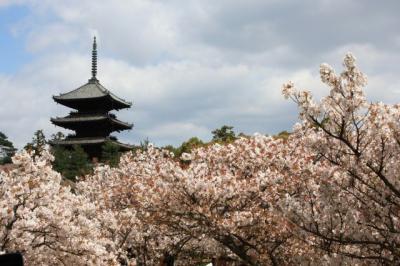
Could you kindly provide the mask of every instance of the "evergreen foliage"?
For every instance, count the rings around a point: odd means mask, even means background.
[[[148,148],[150,144],[150,142],[148,138],[147,138],[142,141],[141,141],[139,145],[135,145],[133,149],[132,150],[133,153],[135,154],[137,150],[143,151],[147,151]]]
[[[181,146],[172,151],[175,155],[175,156],[179,158],[183,153],[190,153],[192,149],[205,145],[205,143],[203,141],[196,137],[193,137],[188,140],[189,141],[183,142]]]
[[[11,141],[9,141],[7,136],[2,132],[0,130],[0,145],[12,148],[14,148],[14,147]]]
[[[233,141],[238,138],[233,130],[233,127],[225,125],[220,128],[212,131],[213,137],[210,142],[204,142],[197,137],[193,137],[188,140],[184,142],[178,147],[176,148],[171,145],[164,146],[163,149],[168,150],[172,152],[176,158],[180,158],[183,153],[190,153],[193,149],[206,146],[216,142],[223,144],[229,143]],[[242,132],[239,136],[245,136]]]
[[[92,171],[92,166],[89,160],[88,156],[80,146],[74,145],[72,150],[69,150],[62,147],[58,146],[53,147],[52,151],[54,158],[53,164],[53,168],[60,173],[66,178],[73,181],[76,181],[76,177],[82,176],[87,174]]]
[[[114,167],[118,165],[121,154],[120,151],[119,146],[109,141],[102,146],[102,162],[109,164],[112,167]]]
[[[213,135],[212,141],[215,142],[220,142],[222,143],[231,142],[237,139],[235,132],[234,133],[233,128],[234,127],[225,125],[220,128],[221,129],[216,129],[211,132]]]
[[[44,150],[47,143],[46,137],[45,136],[43,132],[43,130],[37,130],[34,134],[34,135],[31,142],[26,144],[24,148],[25,150],[29,151],[33,151],[34,155],[35,156],[39,156],[43,151]]]
[[[290,133],[287,131],[282,131],[280,132],[276,135],[272,136],[276,139],[280,139],[287,140],[289,137],[291,133]]]
[[[61,132],[60,131],[56,133],[51,135],[51,138],[50,143],[54,141],[59,141],[64,139],[65,137],[65,135]]]

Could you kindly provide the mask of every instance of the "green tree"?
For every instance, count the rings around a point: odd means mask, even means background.
[[[216,129],[211,132],[213,135],[212,141],[216,142],[220,142],[225,143],[234,141],[237,138],[234,131],[233,132],[233,128],[234,127],[225,125],[220,128],[221,129]]]
[[[179,147],[173,151],[176,157],[179,158],[182,154],[183,153],[189,153],[195,148],[200,147],[204,145],[204,142],[200,140],[200,139],[196,137],[193,137],[191,138],[185,142],[182,143],[180,147]]]
[[[33,151],[35,156],[38,155],[40,155],[45,148],[45,147],[47,143],[46,138],[43,132],[43,130],[37,130],[34,134],[34,135],[31,142],[26,144],[24,148],[25,149],[29,151]]]
[[[72,150],[71,153],[69,165],[68,169],[69,175],[65,178],[73,179],[78,176],[81,176],[87,174],[92,170],[92,166],[89,160],[89,158],[81,146],[77,145],[74,145]]]
[[[106,163],[113,167],[117,166],[119,162],[121,154],[120,152],[120,148],[117,145],[110,141],[107,141],[102,147],[102,162]]]
[[[14,148],[13,144],[12,142],[8,140],[8,138],[4,133],[0,131],[0,145],[12,148]]]
[[[276,135],[272,136],[276,139],[280,139],[287,140],[291,133],[290,133],[287,131],[282,131]]]
[[[64,177],[66,172],[67,171],[69,162],[70,162],[71,152],[60,146],[53,146],[51,149],[51,151],[54,157],[53,165],[53,169],[57,171],[63,175]]]
[[[8,137],[2,132],[0,132],[0,146],[4,146],[8,148],[10,148],[6,151],[7,155],[5,157],[1,158],[0,159],[0,165],[4,164],[11,163],[11,158],[14,153],[16,149],[14,147],[12,142],[8,140]]]
[[[55,141],[65,140],[63,139],[65,139],[65,135],[61,132],[60,131],[56,133],[51,135],[51,140],[50,138],[49,143],[51,143]]]
[[[132,150],[133,153],[135,154],[137,150],[145,151],[147,150],[149,145],[150,145],[150,142],[148,138],[147,138],[142,141],[141,141],[139,145],[135,145]]]
[[[167,145],[161,148],[164,150],[167,150],[171,152],[175,155],[177,154],[177,148],[173,147],[175,146],[169,145]]]
[[[92,171],[92,165],[90,164],[88,156],[80,146],[74,145],[71,151],[60,146],[56,146],[52,148],[52,152],[55,158],[53,162],[53,168],[60,173],[66,178],[73,181],[76,181],[76,177],[82,176],[87,174]]]

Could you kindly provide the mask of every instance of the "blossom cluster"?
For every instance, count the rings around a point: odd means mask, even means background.
[[[44,151],[40,157],[34,157],[24,150],[12,158],[16,168],[9,172],[0,172],[0,224],[0,244],[2,252],[22,252],[26,265],[96,265],[107,264],[112,265],[117,263],[116,259],[113,254],[107,251],[108,239],[102,236],[100,224],[94,209],[94,204],[83,196],[72,193],[70,187],[61,185],[61,176],[51,168],[52,157],[48,151]]]

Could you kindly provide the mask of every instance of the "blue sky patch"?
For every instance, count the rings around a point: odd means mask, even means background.
[[[13,26],[20,22],[23,18],[27,16],[29,11],[28,8],[19,6],[8,6],[10,7],[0,8],[0,73],[6,74],[10,74],[14,73],[19,70],[22,66],[31,60],[32,56],[26,51],[25,46],[25,36],[22,35],[18,36],[13,34],[12,31]]]

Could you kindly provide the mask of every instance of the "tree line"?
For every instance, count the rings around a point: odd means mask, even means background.
[[[95,165],[90,159],[81,146],[75,145],[71,149],[67,149],[61,146],[51,146],[51,152],[54,157],[53,168],[60,173],[68,180],[75,181],[77,177],[92,173]],[[183,142],[180,146],[176,147],[169,145],[160,148],[173,152],[176,158],[181,158],[182,153],[190,153],[193,149],[202,147],[216,143],[224,144],[231,143],[239,137],[243,137],[247,135],[241,133],[237,135],[234,131],[232,126],[225,125],[220,128],[211,131],[212,137],[211,141],[207,142],[203,141],[197,137],[193,137]],[[47,139],[43,130],[36,130],[33,135],[32,140],[25,145],[24,149],[33,153],[34,156],[40,155],[49,143],[63,139],[66,137],[61,131],[51,135],[50,139]],[[116,167],[122,154],[119,150],[118,146],[110,142],[106,142],[102,147],[102,154],[99,162]],[[145,139],[133,147],[132,152],[139,150],[145,151],[150,143],[149,139]],[[0,131],[0,144],[12,148],[16,150],[5,134]],[[11,154],[0,160],[0,165],[11,163]],[[285,131],[277,135],[285,134]]]

